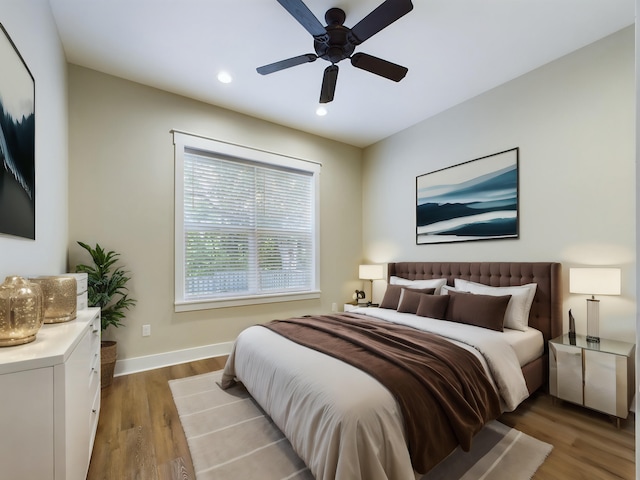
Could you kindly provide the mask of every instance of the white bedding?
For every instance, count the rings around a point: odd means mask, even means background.
[[[517,356],[521,368],[544,354],[544,340],[542,332],[529,326],[526,331],[522,331],[505,328],[502,335],[512,348]]]
[[[367,374],[339,360],[295,343],[265,328],[257,326],[248,328],[239,335],[225,368],[223,382],[236,378],[244,384],[253,397],[271,417],[290,441],[294,449],[306,463],[317,480],[411,480],[415,478],[406,444],[402,416],[396,401],[388,390]],[[476,327],[435,320],[425,323],[426,318],[384,309],[368,308],[357,312],[394,322],[434,331],[482,352],[483,361],[500,394],[505,410],[513,410],[528,394],[517,357],[512,348],[499,333]]]

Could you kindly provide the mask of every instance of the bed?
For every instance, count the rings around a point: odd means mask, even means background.
[[[365,372],[316,348],[308,348],[264,326],[254,326],[240,333],[225,367],[223,387],[240,381],[284,433],[297,453],[305,462],[316,480],[364,480],[413,479],[442,459],[451,446],[448,439],[433,453],[418,461],[410,452],[413,425],[422,423],[403,409],[404,403],[377,379],[376,370]],[[413,282],[446,279],[446,289],[469,282],[482,290],[482,285],[505,288],[535,284],[535,295],[529,309],[527,332],[538,337],[536,347],[523,354],[515,353],[526,334],[520,335],[507,329],[503,332],[422,317],[392,309],[376,308],[359,309],[344,315],[340,321],[357,321],[392,324],[394,328],[427,329],[459,347],[465,355],[473,355],[485,371],[500,400],[500,411],[513,410],[529,394],[546,385],[548,368],[547,341],[562,332],[560,264],[549,262],[402,262],[388,264],[388,278],[410,288]],[[431,417],[420,428],[439,430],[449,425],[451,420]],[[486,407],[492,411],[483,418],[496,417],[496,409]],[[469,291],[459,287],[449,294],[454,298],[460,294],[456,290]],[[323,323],[322,318],[310,320]],[[408,426],[406,418],[413,418]]]

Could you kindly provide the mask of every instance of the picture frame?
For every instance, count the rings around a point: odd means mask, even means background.
[[[0,234],[16,236],[35,240],[35,196],[36,192],[35,177],[35,82],[32,74],[4,26],[0,23],[0,68],[2,72],[0,76]]]
[[[416,177],[416,244],[429,244],[519,238],[519,191],[518,187],[519,149],[518,147],[482,157]]]

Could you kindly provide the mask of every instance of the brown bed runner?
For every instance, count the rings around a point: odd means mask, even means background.
[[[472,438],[486,422],[496,418],[500,413],[499,398],[478,359],[470,352],[438,336],[409,327],[372,319],[356,314],[335,314],[273,321],[263,326],[297,343],[330,355],[363,370],[383,384],[396,397],[404,419],[408,445],[413,467],[419,473],[425,473],[448,455],[459,445],[468,452]]]

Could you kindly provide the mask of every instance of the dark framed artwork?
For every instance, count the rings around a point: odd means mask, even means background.
[[[35,84],[34,79],[22,57],[4,27],[0,23],[0,234],[5,234],[35,239]]]
[[[519,148],[514,148],[416,177],[416,244],[431,244],[493,239],[518,238],[519,232],[518,205],[518,174]]]

